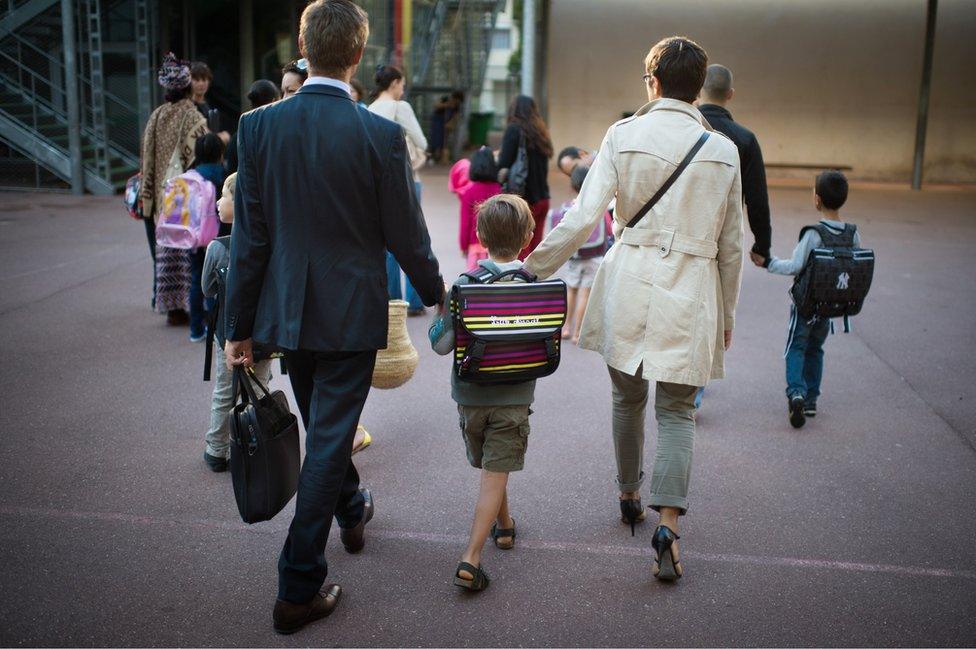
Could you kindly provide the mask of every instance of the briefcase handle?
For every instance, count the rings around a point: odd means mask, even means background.
[[[234,385],[233,392],[236,400],[238,395],[242,396],[245,403],[257,404],[259,399],[253,388],[252,382],[258,386],[263,393],[265,397],[270,397],[270,393],[257,377],[252,367],[245,368],[241,366],[236,366],[234,370],[233,379]]]

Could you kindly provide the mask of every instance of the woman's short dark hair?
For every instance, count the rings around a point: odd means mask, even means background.
[[[307,68],[303,69],[298,67],[298,60],[289,63],[282,68],[282,76],[289,73],[297,74],[301,78],[303,83],[308,79],[308,72]]]
[[[526,144],[527,148],[541,153],[549,159],[553,154],[553,146],[546,126],[537,108],[535,101],[530,97],[523,95],[518,95],[511,102],[508,113],[507,124],[516,124],[521,128],[526,138]]]
[[[264,79],[259,79],[252,84],[246,97],[250,101],[252,108],[257,108],[275,102],[281,98],[280,92],[278,86],[271,81]]]
[[[213,74],[207,63],[200,61],[196,61],[191,64],[190,72],[192,79],[212,81],[213,79]]]
[[[817,176],[815,184],[815,192],[820,198],[824,207],[830,210],[838,210],[844,205],[847,199],[849,187],[846,177],[842,172],[835,170],[827,170],[822,172]]]
[[[671,98],[691,103],[697,98],[705,80],[708,64],[707,54],[703,48],[693,41],[684,37],[673,36],[662,40],[652,47],[645,60],[646,72],[658,79],[661,86],[662,97]]]
[[[224,152],[225,146],[222,140],[216,135],[212,133],[207,133],[197,138],[194,149],[194,165],[220,162]]]
[[[164,101],[171,103],[176,103],[190,97],[192,92],[192,86],[188,86],[180,89],[173,89],[167,90],[164,94]]]
[[[395,66],[389,65],[378,66],[374,77],[375,87],[373,94],[374,98],[384,91],[388,90],[391,85],[396,81],[403,78],[403,74],[400,69]]]
[[[355,78],[350,78],[350,85],[356,92],[359,96],[359,101],[363,101],[367,96],[364,87],[360,81]]]
[[[497,182],[498,174],[498,168],[492,151],[488,146],[483,146],[473,153],[470,158],[471,163],[469,169],[469,179],[474,182]]]

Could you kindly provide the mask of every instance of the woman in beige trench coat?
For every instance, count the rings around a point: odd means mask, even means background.
[[[613,385],[613,427],[622,518],[632,525],[646,516],[638,494],[643,481],[644,420],[650,380],[656,382],[655,408],[659,437],[651,480],[650,506],[661,514],[652,542],[658,556],[652,572],[660,579],[678,579],[683,571],[677,551],[678,517],[686,512],[695,425],[694,392],[711,379],[724,378],[724,352],[730,344],[740,283],[742,260],[742,207],[738,152],[732,142],[712,129],[692,104],[704,81],[708,58],[703,49],[688,39],[675,37],[662,40],[647,54],[645,82],[650,103],[609,129],[574,207],[526,261],[526,268],[541,277],[549,277],[585,242],[612,199],[616,198],[614,229],[617,239],[597,274],[582,329],[581,346],[604,355]],[[706,129],[710,135],[682,174],[635,228],[625,226],[665,182]]]

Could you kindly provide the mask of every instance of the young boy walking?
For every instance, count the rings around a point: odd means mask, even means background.
[[[785,355],[787,388],[786,393],[789,404],[789,421],[794,428],[801,428],[805,423],[806,418],[816,416],[818,398],[821,393],[824,354],[823,345],[830,330],[830,320],[826,318],[815,318],[810,320],[800,317],[795,304],[791,308],[791,319]],[[842,219],[839,211],[846,201],[848,193],[848,183],[844,174],[838,171],[824,171],[816,177],[814,202],[817,210],[824,216],[818,223],[833,235],[841,236],[848,226]],[[823,246],[823,240],[816,228],[806,228],[790,259],[781,259],[771,256],[761,263],[772,273],[784,275],[799,275],[807,265],[811,251]],[[860,235],[855,231],[853,237],[854,248],[860,248]]]
[[[473,591],[481,591],[489,585],[489,578],[481,565],[482,548],[490,533],[498,549],[514,548],[516,534],[515,523],[509,512],[507,486],[509,473],[522,470],[529,432],[529,416],[535,388],[535,380],[511,384],[482,385],[463,381],[452,374],[452,396],[458,405],[461,430],[469,463],[481,471],[480,491],[468,545],[454,575],[454,585]],[[532,240],[534,222],[528,204],[519,196],[500,194],[487,199],[477,210],[477,236],[490,258],[479,261],[479,266],[496,274],[522,268],[518,255]],[[455,338],[451,314],[447,312],[433,322],[429,334],[432,347],[438,354],[445,355],[455,350]],[[467,284],[470,279],[462,275],[455,284]]]

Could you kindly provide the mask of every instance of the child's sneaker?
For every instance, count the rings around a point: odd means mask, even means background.
[[[816,401],[809,401],[805,400],[804,404],[803,413],[806,418],[814,418],[817,413],[817,406]]]
[[[803,397],[799,395],[793,395],[789,401],[789,420],[792,426],[797,429],[803,427],[805,423],[805,417],[804,413],[805,405],[805,401]]]

